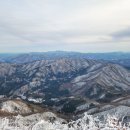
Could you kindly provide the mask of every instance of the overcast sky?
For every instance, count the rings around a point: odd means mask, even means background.
[[[0,52],[34,52],[51,51],[60,50],[69,51],[92,52],[102,52],[125,51],[130,51],[130,0],[0,0]]]

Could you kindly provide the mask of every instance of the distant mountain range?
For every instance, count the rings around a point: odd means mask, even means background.
[[[57,51],[54,51],[50,52],[37,52],[29,53],[13,54],[10,53],[0,54],[0,62],[18,63],[27,63],[39,60],[51,60],[63,58],[70,58],[68,57],[75,58],[85,58],[89,59],[102,60],[114,63],[119,64],[125,67],[129,68],[130,66],[130,53],[117,52],[109,53],[85,53],[73,52]]]

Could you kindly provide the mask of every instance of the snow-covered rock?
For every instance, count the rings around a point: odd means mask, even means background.
[[[13,119],[6,118],[0,118],[0,129],[5,130],[15,130],[13,129],[22,130],[129,130],[130,128],[130,123],[127,123],[127,127],[125,123],[124,125],[123,122],[120,122],[119,119],[114,116],[107,116],[107,120],[106,121],[102,121],[97,118],[87,114],[86,112],[83,117],[75,121],[72,121],[68,123],[66,122],[62,122],[61,120],[57,120],[57,119],[54,121],[53,122],[49,120],[45,120],[44,118],[38,118],[34,116],[34,117],[26,119],[27,117],[18,116],[11,118]],[[47,115],[50,114],[49,112]],[[13,123],[12,121],[13,120]]]
[[[130,115],[130,107],[126,106],[123,106],[122,105],[112,108],[109,109],[101,112],[99,112],[93,115],[96,117],[97,115],[100,119],[105,120],[107,119],[107,115],[113,116],[113,115],[119,119],[125,116],[126,116]]]
[[[31,113],[32,111],[28,106],[28,105],[22,102],[17,100],[18,101],[9,100],[7,101],[6,101],[2,103],[1,104],[0,109],[5,112],[14,113]]]
[[[36,107],[35,105],[31,104],[29,104],[19,99],[15,99],[13,100],[7,100],[0,103],[0,111],[7,113],[16,114],[29,114],[34,112],[38,112],[42,110],[43,109],[38,106]]]

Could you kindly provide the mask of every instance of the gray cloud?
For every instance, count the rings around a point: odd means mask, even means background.
[[[10,52],[29,51],[38,51],[61,50],[83,51],[87,52],[108,51],[130,51],[130,38],[129,40],[130,33],[129,28],[122,30],[122,28],[130,26],[129,19],[130,21],[130,9],[129,4],[130,6],[130,0],[121,1],[123,0],[98,0],[100,1],[94,0],[71,0],[67,1],[63,0],[55,0],[57,1],[51,0],[24,0],[20,1],[16,0],[3,0],[5,1],[0,0],[0,52],[5,52],[12,51]]]
[[[116,32],[112,34],[113,38],[121,39],[122,38],[128,38],[129,37],[130,39],[130,27],[127,27],[127,28]]]

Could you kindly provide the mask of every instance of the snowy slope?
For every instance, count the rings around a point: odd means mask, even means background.
[[[47,116],[51,118],[53,117],[54,120],[44,120],[45,116],[41,119],[42,118],[37,118],[37,116],[25,117],[20,116],[14,117],[13,118],[13,119],[6,118],[0,119],[0,128],[3,130],[15,130],[13,129],[22,130],[129,130],[130,128],[130,123],[125,122],[125,124],[123,124],[123,120],[121,123],[116,117],[112,116],[107,116],[107,118],[106,122],[103,122],[101,121],[97,118],[95,118],[89,115],[86,114],[88,113],[84,113],[84,116],[81,118],[75,121],[70,121],[72,122],[67,123],[63,120],[59,118],[55,117],[55,115],[50,113],[43,113]],[[127,127],[126,125],[127,123]]]

